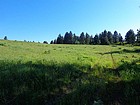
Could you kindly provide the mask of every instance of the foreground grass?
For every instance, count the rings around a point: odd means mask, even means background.
[[[119,46],[90,46],[82,45],[84,46],[74,45],[48,45],[33,43],[28,43],[9,41],[5,41],[1,40],[0,43],[0,104],[3,105],[66,105],[91,105],[95,104],[95,100],[101,104],[108,105],[120,103],[119,104],[123,105],[136,105],[140,104],[139,87],[140,89],[140,68],[139,47]]]

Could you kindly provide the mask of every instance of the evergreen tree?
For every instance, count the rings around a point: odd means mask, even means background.
[[[73,35],[71,30],[69,33],[69,44],[73,44]]]
[[[57,38],[57,44],[63,44],[63,39],[64,41],[63,37],[63,35],[62,37],[60,33]]]
[[[111,32],[109,30],[107,35],[108,39],[108,40],[110,44],[113,44],[113,36]]]
[[[85,44],[85,36],[83,31],[80,35],[80,44]]]
[[[73,35],[71,31],[69,32],[71,33],[66,32],[64,38],[64,44],[72,44],[73,40]]]
[[[75,44],[80,44],[80,37],[75,35],[75,33],[73,37],[74,43]]]
[[[48,44],[48,42],[46,41],[42,42],[45,44]]]
[[[113,40],[114,43],[118,43],[119,41],[119,36],[117,31],[114,31]]]
[[[77,36],[74,34],[73,33],[73,38],[72,42],[74,45],[77,39]]]
[[[97,34],[94,36],[94,44],[96,45],[100,44],[99,37]]]
[[[6,37],[5,35],[4,40],[8,40],[7,35]]]
[[[50,44],[54,44],[54,43],[53,39],[50,43]]]
[[[126,34],[125,39],[128,44],[134,44],[135,42],[135,34],[133,30],[131,28]]]
[[[123,38],[119,32],[119,42],[122,43],[123,43]]]
[[[66,31],[64,38],[64,44],[68,44],[69,37],[69,33],[67,32]]]
[[[100,44],[102,44],[102,33],[100,33],[99,36]]]
[[[140,43],[140,30],[137,30],[137,36],[136,34],[137,39],[137,43]]]
[[[108,37],[107,32],[105,29],[104,32],[103,32],[99,35],[99,39],[100,39],[102,45],[108,45],[109,43],[107,35]]]
[[[55,38],[54,43],[55,44],[57,44],[57,40]]]
[[[85,44],[88,44],[89,46],[90,40],[90,36],[87,32],[86,35]]]
[[[94,43],[94,39],[92,35],[90,36],[90,40],[89,44],[93,45]]]

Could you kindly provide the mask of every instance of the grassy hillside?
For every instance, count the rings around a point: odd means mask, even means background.
[[[3,105],[66,105],[96,105],[95,102],[106,105],[110,105],[118,103],[122,105],[126,104],[131,105],[136,105],[140,104],[139,100],[140,100],[139,92],[140,84],[140,47],[132,46],[128,45],[126,46],[120,46],[112,45],[108,46],[102,45],[103,46],[95,45],[48,45],[44,44],[23,42],[15,41],[10,41],[0,40],[0,104]]]
[[[55,61],[59,63],[61,62],[75,63],[90,63],[94,64],[98,63],[102,63],[102,65],[108,65],[108,63],[111,67],[112,59],[110,53],[112,52],[115,61],[117,65],[121,60],[130,61],[140,58],[139,55],[139,47],[121,46],[110,46],[102,45],[104,46],[96,45],[72,45],[50,45],[34,43],[22,42],[12,41],[8,41],[0,40],[0,59],[3,60],[12,60],[16,61],[16,60],[24,62],[31,61],[33,62],[41,60],[48,61]]]

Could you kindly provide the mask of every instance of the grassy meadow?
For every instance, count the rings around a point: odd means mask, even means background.
[[[139,105],[140,103],[140,54],[140,47],[138,46],[124,45],[126,46],[112,45],[59,45],[55,45],[37,43],[14,41],[0,40],[0,105]]]

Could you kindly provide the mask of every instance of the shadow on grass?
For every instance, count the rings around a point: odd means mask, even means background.
[[[93,76],[95,77],[92,82],[90,79],[91,79],[90,75],[89,78],[86,80],[90,81],[89,83],[85,85],[83,83],[79,88],[78,86],[77,90],[67,95],[67,96],[64,100],[64,102],[61,99],[60,105],[63,102],[63,105],[96,105],[95,102],[95,101],[99,103],[97,104],[99,105],[139,105],[140,103],[140,81],[140,60],[136,60],[130,63],[126,62],[118,67],[117,69],[120,75],[120,77],[118,77],[118,76],[112,68],[112,70],[108,68],[104,68],[100,74],[101,78],[98,76]],[[104,76],[102,75],[103,73],[104,75]],[[109,75],[109,79],[108,77]],[[111,78],[112,77],[114,78]]]
[[[140,49],[129,50],[127,49],[123,49],[123,52],[128,53],[140,53]]]
[[[130,49],[125,49],[118,51],[114,51],[102,53],[98,53],[101,54],[115,54],[128,53],[140,53],[140,49],[128,50]]]
[[[71,92],[72,91],[80,84],[81,84],[80,79],[84,77],[85,73],[81,71],[89,67],[85,66],[80,66],[76,64],[57,64],[53,62],[48,62],[46,65],[39,62],[33,64],[32,62],[28,62],[24,64],[20,62],[19,62],[15,64],[14,63],[1,61],[0,64],[0,104],[5,105],[14,105],[18,104],[23,105],[42,105],[46,103],[49,104],[54,102],[60,97],[67,93]]]
[[[110,82],[106,84],[88,84],[80,87],[75,91],[67,95],[64,99],[63,101],[62,99],[58,105],[139,105],[140,103],[139,88],[140,85],[139,80],[134,80],[132,81],[127,82],[125,81],[121,81],[116,83],[112,82]],[[95,101],[99,103],[97,104],[95,104]],[[99,102],[100,101],[102,102]]]
[[[40,61],[36,63],[29,62],[25,63],[24,64],[20,62],[14,63],[10,62],[0,61],[0,105],[94,105],[95,101],[97,101],[101,100],[104,104],[105,105],[112,105],[118,103],[122,105],[132,103],[131,105],[135,104],[133,105],[139,104],[139,101],[140,97],[137,95],[140,93],[139,89],[140,84],[139,79],[140,78],[135,75],[136,74],[132,75],[131,71],[130,73],[131,74],[126,77],[132,76],[134,77],[129,80],[128,78],[128,81],[122,80],[118,82],[108,80],[107,78],[111,76],[115,76],[115,75],[107,71],[108,69],[103,68],[103,70],[101,67],[101,75],[103,75],[103,78],[96,75],[95,74],[96,70],[94,70],[90,69],[90,65],[68,64],[60,64],[53,62],[49,62],[43,63]],[[137,62],[133,65],[129,63],[128,62],[127,66],[132,66],[131,69],[136,69],[136,73],[140,73],[139,72],[140,65],[137,65]],[[125,78],[125,74],[122,73],[127,73],[128,70],[125,71],[126,64],[120,65],[120,69],[124,69],[124,70],[120,70],[120,72],[121,76]]]

